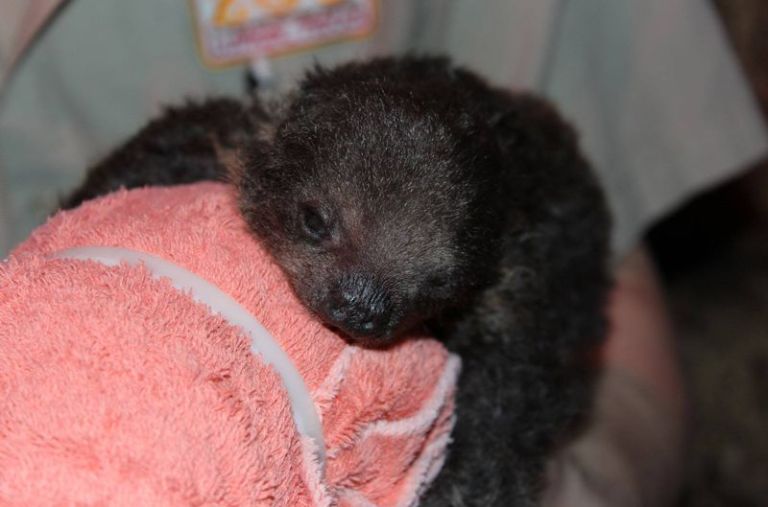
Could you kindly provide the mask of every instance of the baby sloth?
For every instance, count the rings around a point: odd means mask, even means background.
[[[590,360],[604,333],[603,305],[608,281],[606,271],[608,218],[602,195],[578,147],[575,135],[550,106],[540,99],[491,87],[473,73],[453,66],[444,58],[383,58],[310,72],[276,111],[223,98],[170,110],[90,172],[83,187],[65,202],[65,208],[123,186],[171,184],[229,176],[238,187],[242,211],[248,224],[280,263],[300,300],[320,318],[363,346],[385,346],[417,326],[426,326],[464,360],[457,401],[457,421],[447,461],[432,487],[423,494],[423,506],[534,506],[544,484],[544,461],[572,434],[590,407],[590,391],[596,367]]]

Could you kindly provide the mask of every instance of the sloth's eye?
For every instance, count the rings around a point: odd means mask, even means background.
[[[312,240],[317,242],[325,240],[330,237],[330,225],[321,212],[314,206],[307,204],[302,205],[300,210],[302,227],[307,236]]]
[[[446,288],[449,284],[449,280],[447,276],[442,274],[440,275],[433,275],[427,279],[427,284],[430,289],[436,289],[434,290],[442,289]]]

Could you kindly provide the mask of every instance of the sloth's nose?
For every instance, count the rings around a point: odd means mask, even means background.
[[[363,274],[353,274],[342,277],[337,285],[330,290],[327,313],[331,324],[339,328],[351,338],[368,338],[380,336],[386,333],[392,311],[390,299],[381,283],[376,281],[373,277]]]

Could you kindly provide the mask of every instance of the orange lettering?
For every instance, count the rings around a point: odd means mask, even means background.
[[[245,23],[251,17],[251,9],[250,0],[220,0],[216,5],[213,18],[214,25],[220,27],[238,25]]]
[[[298,3],[299,0],[254,0],[257,5],[271,14],[277,16],[285,15],[293,11]]]

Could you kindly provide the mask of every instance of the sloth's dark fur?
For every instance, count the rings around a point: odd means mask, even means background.
[[[425,324],[464,360],[457,401],[457,421],[446,465],[422,500],[425,506],[533,506],[543,485],[545,459],[571,435],[589,408],[595,366],[591,359],[604,334],[603,304],[608,281],[606,270],[608,220],[602,194],[577,146],[576,136],[549,105],[535,97],[494,89],[473,74],[439,58],[382,59],[311,71],[278,110],[269,112],[258,104],[218,99],[170,110],[90,172],[84,185],[64,203],[66,208],[122,186],[165,185],[234,175],[244,215],[253,230],[279,261],[302,301],[322,319],[364,345],[385,346],[408,329]],[[234,151],[237,169],[228,171],[220,153]]]

